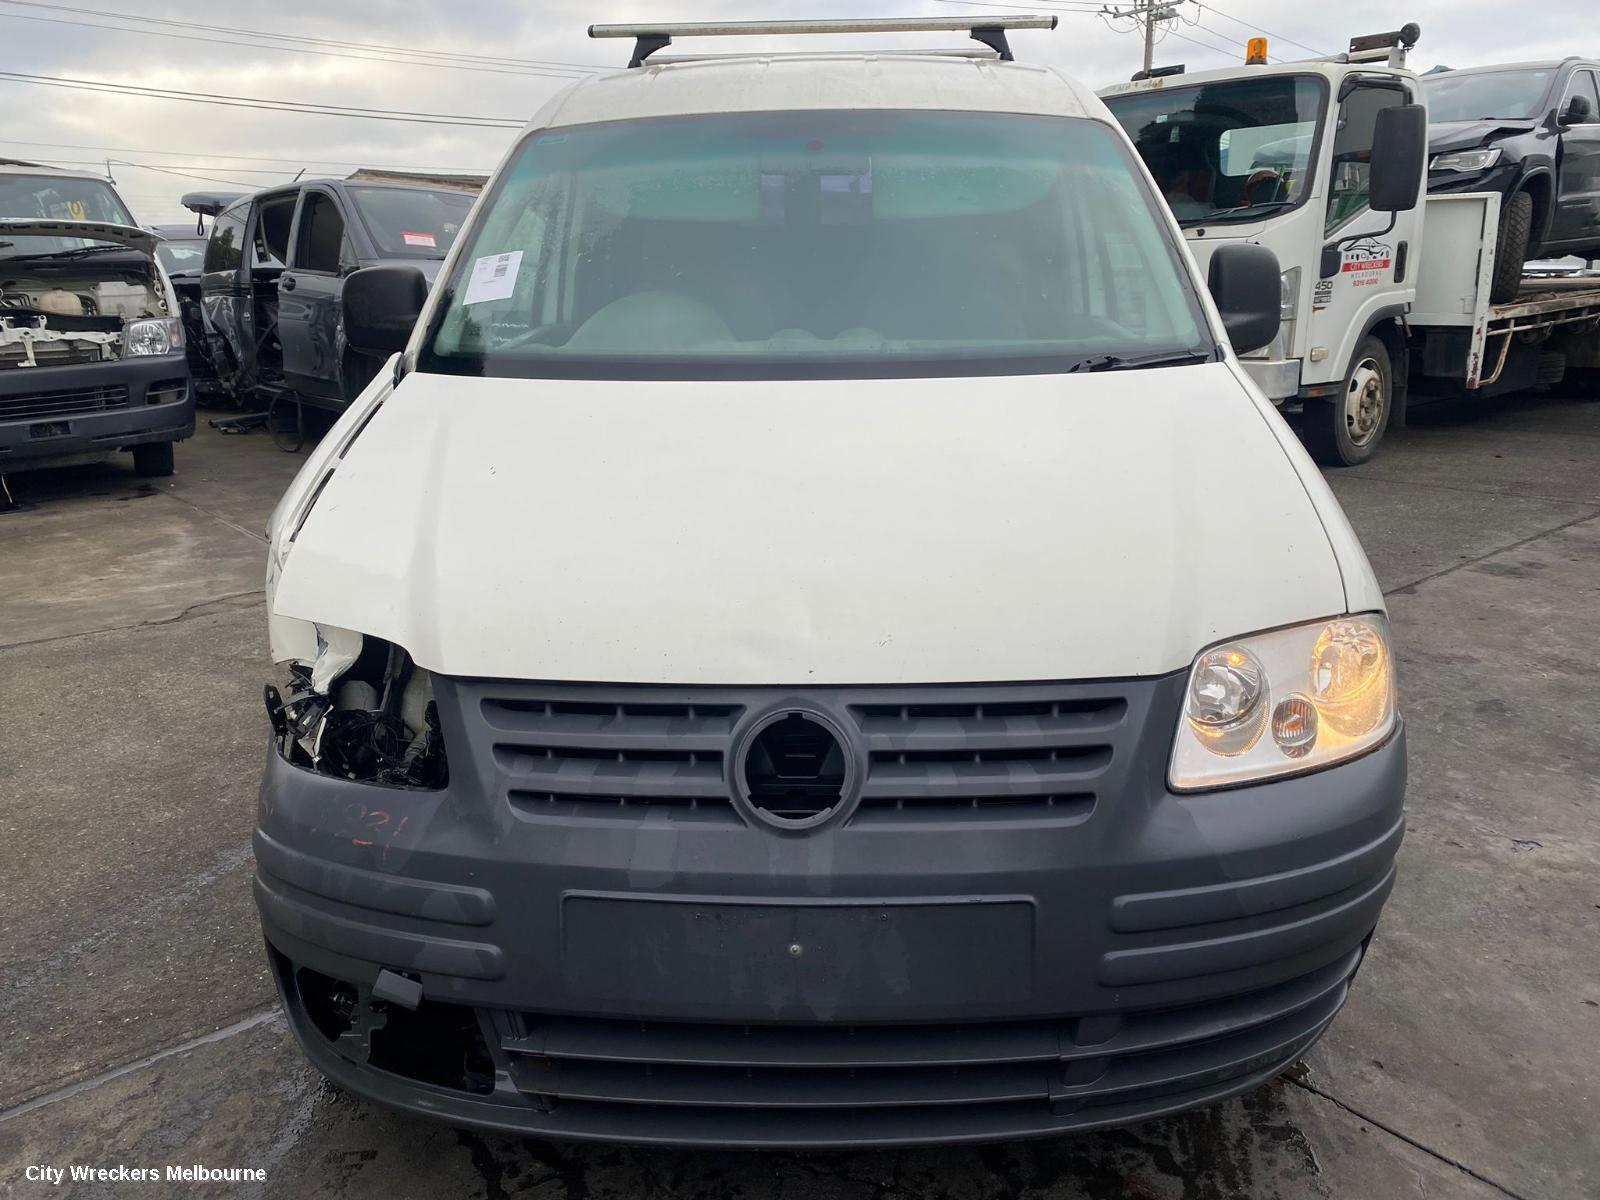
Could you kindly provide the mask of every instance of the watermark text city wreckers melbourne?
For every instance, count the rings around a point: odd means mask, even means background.
[[[28,1166],[23,1173],[27,1181],[60,1186],[64,1183],[219,1182],[265,1182],[267,1172],[261,1168],[215,1168],[199,1164],[181,1165],[168,1164],[159,1167],[119,1165],[108,1167],[77,1165],[59,1166],[41,1164]]]

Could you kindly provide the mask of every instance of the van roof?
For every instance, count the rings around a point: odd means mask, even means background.
[[[958,58],[913,50],[895,52],[766,54],[651,64],[584,80],[553,99],[532,121],[529,128],[555,127],[662,116],[739,112],[819,109],[918,109],[1016,113],[1078,117],[1101,116],[1104,112],[1090,90],[1050,67],[985,58]]]
[[[12,160],[0,160],[0,173],[36,176],[49,176],[98,180],[106,183],[110,182],[105,173],[78,169],[69,169],[11,159]]]

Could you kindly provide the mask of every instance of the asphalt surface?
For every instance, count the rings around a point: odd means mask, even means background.
[[[261,436],[202,435],[179,448],[177,476],[146,484],[123,463],[9,476],[22,507],[0,521],[0,1195],[533,1196],[560,1198],[1088,1198],[1361,1197],[1600,1197],[1600,807],[1600,404],[1533,398],[1463,413],[1434,413],[1393,434],[1375,463],[1330,476],[1390,597],[1411,746],[1410,823],[1398,884],[1348,1007],[1304,1064],[1253,1094],[1198,1113],[1098,1135],[972,1149],[841,1154],[727,1154],[585,1148],[470,1134],[400,1116],[333,1090],[304,1065],[274,1010],[248,885],[255,781],[265,744],[260,689],[268,675],[261,594],[264,519],[299,462]],[[29,1183],[28,1165],[183,1165],[264,1169],[263,1184]]]

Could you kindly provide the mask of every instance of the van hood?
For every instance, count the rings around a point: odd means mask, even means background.
[[[149,230],[114,223],[62,220],[2,218],[0,222],[0,241],[10,236],[38,236],[78,238],[121,244],[148,254],[153,254],[154,248],[161,238]]]
[[[316,497],[299,528],[276,529],[272,613],[352,629],[402,644],[423,667],[452,675],[547,680],[699,684],[916,683],[1085,679],[1160,674],[1185,668],[1197,650],[1220,639],[1347,610],[1338,560],[1288,447],[1228,363],[1108,373],[939,379],[665,382],[478,379],[408,374],[330,470],[314,459],[278,512],[299,513],[298,496]]]

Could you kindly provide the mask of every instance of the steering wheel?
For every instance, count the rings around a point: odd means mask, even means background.
[[[1249,207],[1278,200],[1280,190],[1286,186],[1286,180],[1277,170],[1270,168],[1261,168],[1252,173],[1244,185],[1240,197],[1240,207]],[[1269,188],[1267,196],[1258,196],[1257,191],[1264,187]]]

